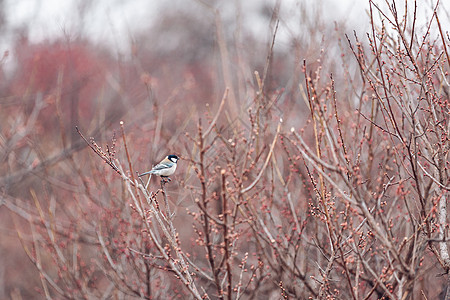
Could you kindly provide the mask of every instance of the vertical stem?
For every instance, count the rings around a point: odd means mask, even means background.
[[[122,121],[120,121],[120,125],[122,134],[122,136],[124,144],[126,155],[129,166],[130,174],[133,182],[134,184],[134,173],[132,167],[131,160],[128,149],[126,141],[126,138],[124,128],[124,122]],[[136,190],[137,192],[137,189]]]
[[[146,275],[147,294],[147,298],[150,299],[152,299],[151,282],[151,267],[149,262],[144,260],[145,261]],[[150,252],[148,247],[146,250],[145,248],[145,252],[148,256]],[[144,243],[148,245],[148,242]]]
[[[165,207],[166,205],[167,219],[171,222],[169,222],[171,229],[171,230],[175,238],[175,228],[173,227],[172,220],[172,215],[171,211],[167,197],[165,189],[165,185],[166,181],[162,178],[161,179],[161,192],[163,196]]]
[[[230,256],[228,229],[227,218],[228,214],[227,209],[227,199],[226,194],[225,175],[225,171],[224,168],[221,172],[222,178],[222,190],[223,212],[223,221],[224,241],[225,259],[227,271],[227,299],[231,300],[232,298],[232,277],[230,261]]]
[[[441,240],[441,242],[439,242],[440,252],[441,257],[443,260],[447,268],[447,273],[450,267],[450,258],[446,241],[446,236],[445,234],[447,222],[446,223],[447,217],[447,201],[446,203],[447,198],[445,194],[444,192],[439,202],[439,236],[439,240]]]
[[[217,270],[215,264],[210,237],[209,217],[206,213],[202,213],[203,228],[205,237],[205,241],[208,259],[210,266],[214,279],[214,281],[218,291],[219,299],[223,299],[223,292],[221,288]],[[199,180],[200,178],[202,192],[201,197],[202,204],[205,211],[207,211],[207,193],[205,173],[204,158],[205,152],[204,145],[204,141],[202,131],[201,119],[199,119],[199,127],[198,125],[199,139],[198,144],[199,148],[200,160],[199,164],[200,168],[200,173]]]
[[[320,147],[316,122],[316,115],[314,114],[314,110],[313,101],[310,90],[310,83],[309,85],[310,79],[308,75],[307,77],[306,70],[306,62],[304,59],[304,67],[305,79],[308,101],[309,101],[311,116],[311,120],[313,124],[314,134],[315,137],[316,151],[317,156],[320,160],[322,157],[321,149]],[[322,204],[324,213],[326,217],[326,222],[329,235],[330,242],[330,246],[333,253],[335,252],[334,241],[332,233],[332,226],[330,218],[326,201],[326,190],[323,176],[319,171],[319,182],[320,186],[319,195],[321,199]],[[322,173],[325,170],[321,164],[321,166]]]

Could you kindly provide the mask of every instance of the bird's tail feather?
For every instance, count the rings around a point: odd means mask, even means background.
[[[154,172],[153,171],[149,171],[138,175],[140,177],[141,177],[148,174],[153,174]]]

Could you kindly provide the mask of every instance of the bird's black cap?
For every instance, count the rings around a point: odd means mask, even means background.
[[[168,155],[168,159],[174,162],[175,162],[180,158],[176,155]]]

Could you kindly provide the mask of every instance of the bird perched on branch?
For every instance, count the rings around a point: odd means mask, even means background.
[[[140,174],[139,177],[149,174],[153,174],[157,175],[161,177],[164,182],[166,177],[170,182],[170,180],[169,176],[171,176],[175,171],[177,166],[177,162],[179,158],[178,156],[174,155],[167,155],[161,162],[155,166],[150,171]]]

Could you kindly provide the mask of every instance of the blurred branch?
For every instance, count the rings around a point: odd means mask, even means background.
[[[254,181],[248,186],[240,191],[241,195],[247,192],[253,188],[258,182],[263,174],[269,162],[275,146],[281,127],[282,122],[283,122],[281,118],[280,118],[276,131],[274,138],[270,147],[269,152],[263,165],[260,171]]]
[[[226,88],[221,102],[217,111],[216,114],[211,122],[209,127],[208,128],[203,134],[202,138],[205,139],[208,135],[212,129],[216,124],[218,118],[221,113],[226,100],[228,96],[228,94],[229,88]]]

